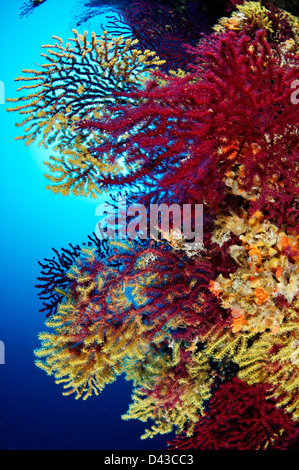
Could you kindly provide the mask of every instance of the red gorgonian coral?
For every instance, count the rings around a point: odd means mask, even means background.
[[[179,68],[186,69],[191,58],[185,45],[196,45],[202,32],[208,33],[210,29],[226,11],[226,0],[193,0],[189,1],[183,0],[112,0],[90,0],[85,2],[84,7],[77,20],[77,26],[103,13],[108,11],[108,30],[115,35],[126,35],[138,39],[139,43],[138,47],[144,51],[148,49],[156,52],[160,58],[166,61],[159,70],[166,70]]]
[[[126,105],[113,106],[110,111],[115,118],[83,121],[78,126],[109,134],[109,141],[93,150],[99,159],[102,154],[108,154],[112,163],[122,156],[131,169],[130,174],[98,179],[98,183],[110,187],[141,182],[149,191],[167,195],[168,201],[172,198],[177,202],[189,202],[201,200],[205,203],[214,204],[224,198],[225,190],[225,180],[231,170],[242,168],[241,183],[244,190],[250,193],[257,185],[277,193],[282,186],[295,194],[299,192],[296,183],[298,179],[299,136],[297,131],[298,119],[297,109],[291,102],[291,85],[298,72],[298,67],[294,61],[299,59],[297,54],[282,57],[270,47],[262,31],[258,31],[254,40],[246,35],[230,32],[209,37],[193,50],[194,62],[192,73],[180,78],[156,74],[156,79],[150,82],[146,89],[127,94],[128,101]],[[129,106],[129,98],[134,98],[135,105]]]
[[[180,436],[170,443],[172,449],[228,450],[277,450],[283,447],[286,439],[291,439],[295,431],[295,424],[283,410],[277,408],[274,401],[266,399],[267,387],[260,384],[250,386],[236,377],[229,382],[221,384],[210,400],[207,413],[198,421],[191,437]]]

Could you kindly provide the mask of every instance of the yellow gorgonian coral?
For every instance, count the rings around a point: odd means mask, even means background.
[[[297,298],[294,307],[286,309],[283,322],[275,335],[270,332],[265,332],[258,338],[253,343],[243,355],[238,357],[237,361],[240,368],[238,375],[241,379],[246,381],[250,384],[263,383],[267,383],[272,386],[270,396],[275,397],[278,401],[278,406],[283,407],[286,412],[292,413],[294,419],[298,419],[299,415],[299,338],[298,326],[299,302]]]
[[[252,29],[258,29],[263,28],[272,32],[271,21],[268,17],[268,11],[266,7],[261,5],[260,1],[248,1],[241,5],[237,5],[237,12],[232,13],[231,17],[225,17],[221,18],[218,24],[214,26],[214,30],[218,32],[225,31],[226,29],[231,30],[240,31],[244,29],[249,26]]]
[[[228,369],[234,365],[247,348],[252,335],[251,334],[235,336],[230,332],[217,326],[201,337],[196,337],[187,349],[181,341],[174,341],[165,333],[160,344],[155,343],[155,347],[140,363],[140,371],[137,363],[129,360],[127,364],[127,378],[134,380],[135,389],[132,397],[133,401],[123,419],[138,419],[144,422],[153,421],[153,425],[145,430],[142,439],[171,432],[175,429],[177,434],[182,433],[188,426],[188,435],[192,435],[194,427],[199,418],[205,411],[205,403],[210,399],[212,392],[211,387],[216,376],[224,377]],[[167,350],[164,345],[168,344]],[[174,326],[178,327],[178,323]]]
[[[298,32],[299,24],[298,18],[287,11],[274,6],[267,3],[263,5],[264,2],[258,1],[246,1],[244,4],[236,6],[237,10],[229,17],[222,17],[213,29],[219,33],[229,30],[238,32],[245,31],[249,34],[254,34],[258,29],[264,29],[269,40],[277,43],[281,51],[287,52],[289,49],[298,50],[299,44],[299,36]],[[287,29],[285,33],[288,36],[292,35],[294,37],[284,37],[284,27]]]
[[[139,284],[129,280],[116,278],[112,283],[109,268],[104,269],[104,265],[100,265],[97,272],[92,268],[97,261],[95,248],[82,248],[80,255],[69,268],[66,275],[74,287],[73,291],[59,289],[62,299],[57,308],[57,312],[48,319],[45,324],[49,331],[40,334],[41,348],[34,352],[37,358],[36,365],[51,375],[55,375],[56,383],[63,383],[66,390],[65,395],[75,393],[76,398],[82,397],[85,399],[93,393],[97,394],[109,383],[113,382],[118,375],[124,372],[125,360],[132,355],[137,359],[142,358],[148,347],[147,332],[150,328],[141,319],[134,308],[146,302],[146,298],[142,292],[142,284],[149,282],[144,275]],[[125,315],[127,320],[123,323],[117,318],[117,313]],[[130,297],[127,295],[130,288]]]
[[[211,394],[210,390],[213,379],[210,375],[211,368],[207,357],[203,356],[193,367],[187,364],[182,370],[179,366],[180,352],[180,344],[171,343],[172,353],[162,355],[150,354],[143,360],[142,373],[136,376],[138,369],[138,363],[127,364],[127,379],[135,378],[135,385],[138,385],[132,396],[133,402],[130,406],[128,412],[121,417],[126,420],[131,419],[138,419],[143,422],[151,420],[155,423],[151,427],[146,429],[140,439],[151,438],[158,434],[166,434],[175,429],[177,433],[181,433],[188,422],[191,428],[198,421],[198,416],[204,412],[204,402],[209,399]]]
[[[117,376],[124,372],[124,359],[131,355],[141,357],[148,346],[142,335],[145,327],[133,322],[128,323],[118,328],[103,326],[99,320],[88,327],[88,335],[79,340],[79,335],[78,312],[71,303],[60,306],[56,315],[52,316],[46,323],[46,327],[54,329],[54,333],[43,332],[38,336],[42,343],[42,347],[34,352],[37,358],[35,362],[37,366],[44,370],[50,375],[54,375],[57,384],[64,384],[65,391],[63,395],[75,394],[76,399],[81,398],[86,399],[95,392],[96,396],[109,383],[113,382]],[[82,337],[84,335],[82,326]]]
[[[93,32],[89,42],[86,31],[82,35],[73,29],[74,37],[64,46],[61,38],[53,36],[57,41],[54,45],[44,45],[48,52],[40,55],[46,59],[40,70],[22,70],[27,75],[15,79],[26,83],[17,90],[20,91],[29,90],[29,94],[7,101],[19,103],[16,107],[7,110],[19,112],[25,119],[16,126],[25,128],[24,135],[18,137],[28,145],[40,138],[40,144],[46,148],[50,145],[55,144],[54,150],[59,152],[59,156],[52,157],[50,163],[46,162],[51,173],[47,177],[54,184],[48,187],[67,196],[71,191],[75,194],[96,197],[101,191],[100,185],[95,183],[99,175],[115,174],[123,170],[123,166],[118,162],[112,165],[104,154],[99,158],[91,154],[91,148],[105,142],[106,136],[102,136],[88,130],[77,130],[76,125],[78,121],[100,118],[107,104],[122,102],[114,97],[112,93],[127,91],[131,85],[142,85],[150,75],[150,72],[163,63],[154,52],[147,50],[143,52],[137,49],[138,40],[128,39],[122,37],[112,38],[106,31],[100,38]]]

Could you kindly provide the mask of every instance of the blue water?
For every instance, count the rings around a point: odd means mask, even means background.
[[[0,449],[100,449],[104,450],[141,449],[166,449],[165,436],[143,441],[139,439],[144,430],[145,424],[135,421],[123,421],[120,416],[125,413],[131,400],[132,385],[121,378],[103,391],[101,395],[84,401],[62,396],[62,386],[55,384],[54,379],[35,366],[33,350],[40,346],[37,336],[44,328],[44,315],[39,312],[41,305],[34,287],[39,271],[38,261],[52,255],[52,247],[59,248],[86,241],[87,235],[93,232],[96,224],[95,209],[99,202],[77,197],[55,195],[46,189],[45,168],[42,162],[50,156],[52,151],[46,151],[36,145],[27,147],[21,142],[13,139],[23,131],[15,127],[15,123],[21,120],[17,113],[7,113],[6,105],[0,104],[1,151],[0,208],[1,212],[0,277],[0,340],[5,344],[5,365],[0,364]],[[19,19],[19,9],[23,2],[0,0],[0,42],[1,46],[0,79],[4,85],[6,98],[16,97],[18,84],[13,80],[22,74],[22,68],[34,68],[34,63],[40,63],[41,45],[51,43],[51,35],[57,35],[66,40],[72,36],[71,30],[74,26],[71,13],[78,0],[49,0],[38,8],[27,18]],[[105,24],[105,16],[92,21],[85,29],[101,32],[101,23]]]

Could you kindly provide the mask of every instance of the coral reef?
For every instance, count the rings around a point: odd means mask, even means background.
[[[28,126],[21,137],[28,144],[38,138],[44,147],[51,146],[59,153],[47,164],[53,192],[95,197],[104,191],[111,192],[111,205],[117,204],[113,191],[126,196],[127,202],[148,208],[150,204],[203,204],[203,239],[195,244],[176,231],[172,215],[168,232],[157,226],[157,237],[147,232],[135,240],[122,239],[119,224],[115,240],[90,236],[87,242],[54,252],[54,257],[40,263],[42,270],[38,286],[48,331],[40,334],[41,348],[35,351],[37,365],[64,385],[64,394],[86,399],[123,375],[133,386],[132,402],[123,418],[139,420],[148,424],[142,438],[175,432],[176,436],[169,445],[174,449],[227,450],[286,450],[295,446],[298,435],[299,338],[298,331],[299,297],[299,168],[298,105],[292,98],[299,70],[297,2],[278,2],[230,1],[226,13],[212,23],[203,2],[166,1],[112,2],[111,9],[118,8],[121,19],[111,18],[111,34],[124,25],[124,36],[111,37],[107,31],[99,39],[94,32],[90,39],[74,31],[75,37],[64,47],[60,38],[43,57],[47,60],[40,71],[25,70],[29,76],[16,79],[27,82],[19,90],[30,90],[28,95],[10,100],[19,104],[14,110],[27,117],[20,125]],[[188,24],[188,15],[197,8],[206,13],[206,24],[214,27],[203,32],[200,15]],[[94,0],[85,5],[96,13],[106,2]],[[190,213],[191,225],[195,223],[195,215]]]

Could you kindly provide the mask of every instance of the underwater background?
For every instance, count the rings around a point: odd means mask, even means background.
[[[55,381],[34,365],[34,349],[39,348],[38,333],[44,330],[44,314],[38,312],[42,305],[37,296],[36,279],[40,272],[39,260],[53,256],[52,247],[67,247],[69,243],[77,244],[86,241],[86,234],[93,232],[97,221],[95,210],[100,201],[77,197],[64,197],[45,190],[44,169],[43,161],[52,153],[36,146],[25,147],[23,142],[13,140],[21,132],[14,126],[19,120],[18,116],[6,111],[7,105],[1,104],[0,111],[2,143],[1,148],[1,178],[0,193],[1,215],[1,274],[0,339],[5,343],[5,365],[0,365],[0,449],[166,449],[165,439],[161,436],[143,441],[139,440],[145,426],[137,421],[124,422],[121,417],[127,410],[132,390],[131,383],[120,378],[104,390],[99,397],[94,396],[85,401],[62,395],[62,386],[56,386]],[[66,39],[71,36],[73,7],[79,2],[52,0],[47,2],[26,18],[19,19],[21,2],[0,0],[1,69],[0,80],[5,84],[5,98],[15,97],[18,84],[13,80],[22,74],[22,69],[39,62],[42,44],[50,43],[53,34]],[[104,16],[90,22],[84,29],[96,28],[101,35],[101,24],[106,24]]]

